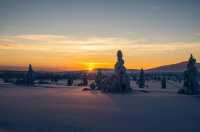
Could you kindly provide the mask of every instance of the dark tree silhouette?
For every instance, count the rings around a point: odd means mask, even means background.
[[[163,77],[161,81],[161,85],[162,89],[165,89],[166,87],[166,77]]]
[[[33,72],[32,66],[30,63],[28,69],[26,76],[26,82],[27,86],[30,86],[34,85],[34,80],[33,76],[34,70]]]
[[[70,86],[74,85],[73,84],[73,79],[71,78],[70,77],[67,81],[67,85]]]
[[[144,88],[145,86],[145,80],[144,75],[144,71],[145,70],[141,69],[139,78],[138,82],[139,88]]]

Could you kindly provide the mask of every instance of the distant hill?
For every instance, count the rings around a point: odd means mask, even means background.
[[[182,72],[186,69],[187,65],[187,61],[183,62],[182,62],[174,64],[165,65],[149,69],[146,69],[145,72]],[[140,69],[128,69],[127,71],[130,73],[139,73],[140,71]],[[113,72],[113,69],[109,69],[103,68],[101,70],[108,73],[111,72]],[[197,63],[196,65],[199,71],[200,71],[200,63]]]
[[[187,62],[181,62],[179,63],[173,64],[161,66],[154,68],[145,70],[147,71],[145,72],[182,72],[186,69],[187,65]],[[200,70],[200,63],[197,63],[196,65],[199,70]]]

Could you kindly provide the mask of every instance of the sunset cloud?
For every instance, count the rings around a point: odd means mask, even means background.
[[[200,42],[194,42],[190,43],[186,42],[159,42],[149,41],[144,38],[103,37],[85,37],[69,36],[41,34],[32,34],[28,35],[4,36],[0,36],[0,56],[8,56],[1,63],[9,63],[7,58],[17,61],[14,63],[29,63],[33,62],[42,64],[46,66],[52,66],[56,67],[59,65],[66,67],[71,64],[74,68],[76,64],[76,66],[83,67],[112,67],[115,60],[115,54],[118,49],[122,49],[124,53],[125,57],[129,58],[126,64],[131,67],[135,66],[139,63],[145,67],[152,67],[152,66],[167,62],[167,60],[163,61],[162,58],[173,57],[172,55],[176,56],[176,58],[168,59],[169,60],[174,60],[174,61],[178,58],[183,58],[183,55],[188,55],[193,52],[197,57],[200,55]],[[144,59],[151,56],[153,58],[151,62],[156,61],[151,64]],[[49,63],[53,60],[53,64]]]
[[[196,42],[190,43],[189,44],[185,42],[154,42],[148,41],[145,39],[140,38],[138,39],[123,38],[111,37],[75,37],[71,36],[51,35],[47,35],[43,34],[37,35],[31,34],[29,35],[5,36],[0,36],[0,45],[1,49],[10,49],[39,50],[43,51],[42,50],[46,51],[51,50],[61,51],[70,50],[97,51],[108,50],[121,49],[119,48],[126,49],[132,49],[135,51],[141,52],[146,51],[144,52],[158,51],[162,51],[182,49],[200,47],[200,43]]]

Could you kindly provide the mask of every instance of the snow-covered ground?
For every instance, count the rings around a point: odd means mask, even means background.
[[[167,83],[167,89],[160,89],[160,82],[151,81],[147,83],[150,87],[143,90],[137,88],[136,84],[132,84],[135,90],[132,94],[107,94],[96,91],[82,91],[83,87],[79,87],[75,86],[69,87],[61,85],[42,86],[30,88],[21,86],[16,86],[9,84],[0,83],[0,132],[145,132],[200,132],[200,96],[188,96],[175,94],[181,84],[170,82]]]

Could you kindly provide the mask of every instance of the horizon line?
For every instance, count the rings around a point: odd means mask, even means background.
[[[91,71],[88,69],[83,69],[85,68],[79,69],[68,69],[52,67],[41,67],[32,65],[34,70],[48,72],[71,72],[86,71]],[[27,70],[28,66],[28,63],[27,66],[21,65],[0,65],[0,71],[23,71]],[[140,68],[125,68],[128,70],[141,70],[139,69],[149,70],[157,68],[164,66],[172,65],[177,64],[184,63],[188,61],[181,61],[181,62],[166,64],[156,66],[147,68],[142,68],[142,67]],[[98,67],[91,70],[94,71],[95,71],[99,69],[111,70],[115,68],[113,67]],[[197,64],[199,63],[197,62],[196,62]]]

